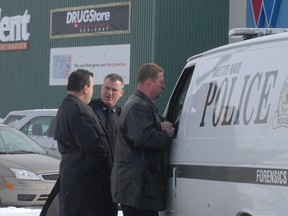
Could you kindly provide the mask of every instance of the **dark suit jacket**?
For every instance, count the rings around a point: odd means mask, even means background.
[[[160,122],[161,122],[157,109],[153,103],[141,91],[135,91],[129,98],[122,110],[119,121],[119,128],[115,145],[114,162],[111,179],[112,193],[113,201],[121,204],[136,208],[154,211],[160,211],[166,209],[165,198],[165,193],[166,171],[167,161],[165,156],[171,144],[172,140],[166,133],[162,131]]]
[[[104,127],[108,130],[110,129],[108,128],[107,127],[107,117],[109,108],[103,103],[101,99],[93,99],[89,104],[92,108],[94,112],[97,116],[101,122]],[[111,131],[112,134],[113,132],[115,137],[117,136],[117,131],[120,113],[121,113],[121,107],[117,105],[113,107],[112,108],[114,113],[113,117],[114,123],[114,131]],[[115,144],[115,140],[114,142],[110,142],[110,147],[111,145],[112,152],[114,152]],[[107,131],[109,135],[111,133],[109,132]]]

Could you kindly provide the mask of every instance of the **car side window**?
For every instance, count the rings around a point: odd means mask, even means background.
[[[52,135],[54,120],[55,117],[47,116],[43,116],[39,117],[36,117],[31,120],[19,130],[30,136],[44,136],[51,137]]]

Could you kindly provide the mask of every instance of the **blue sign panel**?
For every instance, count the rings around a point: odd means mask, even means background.
[[[288,20],[287,16],[288,6],[288,0],[247,0],[247,6],[246,25],[247,27],[258,28],[287,28],[288,26]]]

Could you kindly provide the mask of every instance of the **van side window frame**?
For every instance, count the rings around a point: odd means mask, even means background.
[[[181,75],[173,92],[169,102],[167,112],[165,116],[165,118],[169,121],[173,123],[176,130],[177,131],[182,110],[184,103],[185,98],[189,87],[195,67],[195,65],[192,66],[188,68],[185,68]],[[176,131],[176,134],[177,136],[177,132]]]

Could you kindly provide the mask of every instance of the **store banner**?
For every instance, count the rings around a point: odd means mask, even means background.
[[[108,34],[113,34],[130,33],[130,8],[131,2],[121,2],[123,3],[103,4],[69,8],[55,9],[51,9],[50,36],[52,38],[71,37],[91,35]]]
[[[53,86],[56,85],[67,85],[68,78],[72,71],[79,69],[83,69],[88,70],[94,74],[94,81],[95,85],[100,85],[103,81],[106,76],[111,73],[116,73],[122,76],[125,84],[129,84],[130,62],[130,44],[116,44],[114,45],[93,46],[77,47],[72,47],[52,48],[50,52],[50,69],[49,84]]]

